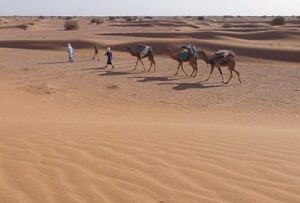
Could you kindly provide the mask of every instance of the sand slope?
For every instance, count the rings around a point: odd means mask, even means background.
[[[216,22],[202,23],[184,19],[156,21],[152,20],[133,23],[120,20],[114,22],[106,20],[102,25],[90,25],[88,19],[80,19],[81,30],[70,32],[61,31],[62,21],[58,19],[34,21],[32,28],[25,31],[17,29],[0,29],[0,93],[0,202],[44,203],[119,202],[137,203],[144,202],[170,203],[201,202],[300,202],[300,137],[299,56],[299,30],[284,31],[279,28],[270,28],[264,23],[251,19],[239,22],[230,30],[220,28],[220,22],[216,17]],[[222,84],[219,72],[215,71],[210,81],[204,82],[210,71],[203,62],[198,62],[200,72],[196,78],[187,78],[181,73],[175,77],[177,62],[170,59],[165,55],[165,47],[175,48],[188,41],[197,43],[210,53],[219,48],[232,48],[238,54],[238,66],[243,83],[239,84],[236,77],[227,85]],[[131,70],[137,60],[125,52],[124,45],[134,45],[141,42],[151,43],[155,51],[158,72],[143,72],[140,65],[136,71]],[[104,52],[105,45],[112,45],[116,70],[104,69],[105,58],[101,57],[100,62],[91,60],[93,43],[101,44],[100,55]],[[65,44],[70,40],[75,48],[75,64],[66,63]],[[222,70],[228,78],[227,68]],[[185,70],[192,72],[186,63]],[[18,22],[14,19],[10,19],[11,24]],[[24,23],[35,19],[23,19]],[[140,32],[141,26],[145,32]],[[145,60],[147,68],[149,63]]]

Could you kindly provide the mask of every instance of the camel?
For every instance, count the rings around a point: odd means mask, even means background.
[[[189,77],[193,77],[192,76],[196,77],[198,69],[197,66],[197,57],[192,51],[189,47],[188,49],[189,46],[182,46],[180,50],[184,50],[182,51],[180,51],[175,54],[171,48],[168,49],[168,53],[171,58],[178,61],[179,63],[177,69],[177,73],[176,71],[175,75],[178,75],[179,69],[181,66],[181,69],[185,74],[187,76],[189,75],[184,71],[183,67],[183,63],[188,62],[189,62],[190,66],[193,68],[193,72],[192,73]]]
[[[148,57],[148,59],[151,63],[150,67],[148,71],[150,72],[153,65],[154,67],[154,72],[156,72],[156,64],[154,58],[154,54],[152,49],[151,46],[141,45],[137,45],[134,50],[128,46],[126,46],[126,47],[131,55],[137,57],[137,61],[135,67],[134,66],[133,70],[136,70],[139,60],[142,64],[145,72],[145,67],[143,61],[142,63],[142,59]]]
[[[237,74],[240,84],[241,82],[240,75],[238,71],[235,68],[236,63],[235,59],[235,55],[236,56],[234,52],[230,50],[219,50],[221,51],[217,51],[212,57],[208,57],[204,51],[199,51],[198,54],[199,59],[201,59],[205,61],[206,63],[211,65],[211,69],[209,77],[204,81],[208,81],[213,73],[214,67],[217,67],[224,83],[227,84],[228,84],[232,77],[232,73],[233,71]],[[225,81],[221,70],[221,67],[225,67],[223,66],[227,66],[229,70],[230,74],[230,75],[227,81]]]

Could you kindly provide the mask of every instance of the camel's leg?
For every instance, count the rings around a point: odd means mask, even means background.
[[[189,77],[192,77],[195,71],[195,64],[190,61],[189,63],[193,70]]]
[[[138,63],[140,59],[138,58],[136,62],[136,64],[134,68],[132,69],[135,70],[136,70]]]
[[[145,72],[145,67],[143,62],[142,61],[142,59],[140,59],[141,64],[142,62],[143,68]]]
[[[181,63],[179,63],[177,68],[177,72],[173,75],[178,75],[179,70]]]
[[[209,77],[204,81],[208,81],[210,78],[212,74],[214,69],[214,65],[211,65],[211,69]]]
[[[153,64],[152,65],[152,61],[149,69],[148,72],[150,72]]]
[[[233,69],[233,70],[237,75],[240,83],[243,83],[241,81],[239,72],[234,68]]]
[[[197,63],[195,63],[195,72],[194,77],[198,76],[197,75],[198,70]]]
[[[154,72],[156,72],[156,63],[154,61],[153,65],[154,63]]]
[[[222,72],[221,68],[218,66],[217,67],[218,69],[223,81],[223,84],[225,82]]]
[[[192,66],[193,70],[189,77],[192,77],[194,74],[195,70],[194,66],[193,68]]]
[[[183,67],[183,63],[181,63],[181,68],[183,72],[184,72],[187,77],[188,75],[185,71]]]
[[[230,75],[227,81],[223,83],[228,84],[232,77],[232,75],[233,69],[229,68],[230,74]]]
[[[152,61],[150,67],[148,71],[150,72],[150,71],[153,65],[154,69],[154,72],[156,72],[156,64],[153,62]]]
[[[195,69],[195,73],[194,77],[196,77],[197,76],[198,68]]]

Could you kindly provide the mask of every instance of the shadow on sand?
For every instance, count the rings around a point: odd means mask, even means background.
[[[158,85],[174,85],[176,86],[172,87],[173,90],[178,91],[186,90],[191,89],[203,89],[219,87],[223,87],[224,85],[224,83],[207,84],[203,84],[198,82],[199,83],[161,83]]]
[[[99,76],[119,76],[124,75],[135,74],[133,73],[128,72],[116,71],[106,71],[103,73],[99,74]]]
[[[96,67],[94,68],[88,68],[82,69],[80,70],[87,71],[94,71],[107,69],[104,67]]]
[[[67,60],[63,61],[57,61],[47,62],[37,63],[37,65],[48,65],[63,64],[69,63],[72,64]],[[91,60],[86,59],[82,59],[80,60],[74,60],[73,64],[74,63],[79,62],[86,62]]]
[[[60,61],[58,62],[47,62],[37,63],[37,65],[49,65],[62,64],[71,63],[67,61]]]
[[[171,79],[167,77],[163,77],[159,76],[159,77],[150,76],[148,77],[132,77],[130,78],[138,79],[140,79],[136,81],[139,82],[157,82],[155,81],[161,82],[168,81],[179,80],[177,79]]]

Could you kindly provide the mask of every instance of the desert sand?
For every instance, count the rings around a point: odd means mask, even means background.
[[[63,28],[64,20],[56,18],[18,17],[1,17],[0,24],[0,193],[0,203],[36,203],[127,202],[131,203],[152,202],[162,203],[211,202],[300,202],[300,19],[290,18],[285,26],[269,26],[269,18],[249,17],[231,18],[207,17],[205,21],[184,17],[169,17],[139,18],[133,22],[122,19],[99,18],[104,23],[90,24],[91,18],[76,18],[80,26],[79,30],[66,32]],[[241,75],[242,85],[235,75],[229,84],[225,85],[216,69],[209,81],[205,82],[210,70],[203,61],[198,61],[199,72],[197,78],[188,78],[181,72],[175,77],[177,63],[166,54],[167,47],[175,49],[186,43],[193,43],[210,54],[219,49],[233,49],[237,55],[237,67]],[[153,47],[158,72],[144,72],[141,65],[132,72],[136,59],[126,51],[125,46],[132,46],[141,43],[149,44]],[[105,69],[105,48],[111,45],[114,57],[115,69]],[[75,49],[74,63],[67,63],[66,45],[69,41]],[[100,45],[100,61],[92,61],[94,44]],[[221,27],[227,21],[232,24],[231,28]],[[185,64],[185,70],[190,73],[193,69]],[[228,71],[225,66],[223,72],[227,80]],[[149,64],[145,58],[144,62],[147,68]]]

